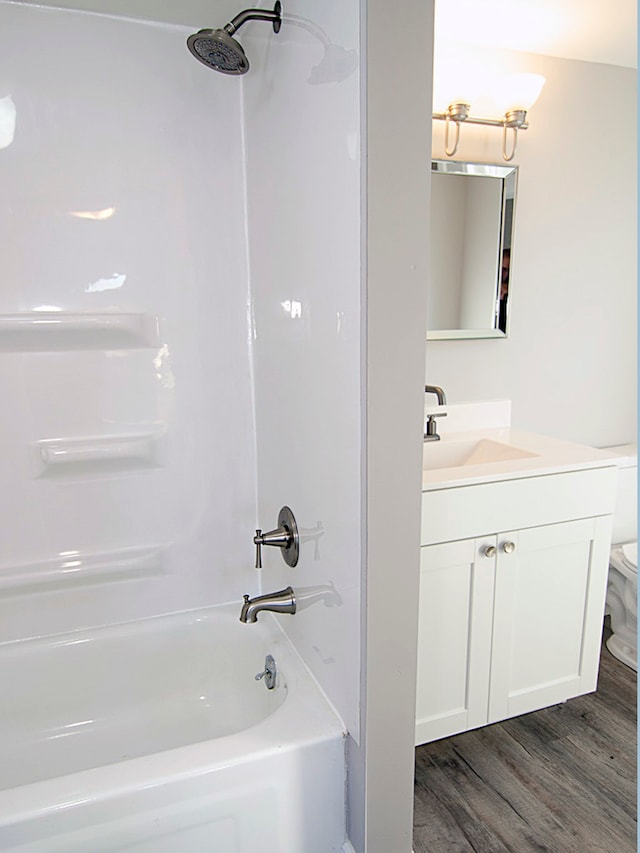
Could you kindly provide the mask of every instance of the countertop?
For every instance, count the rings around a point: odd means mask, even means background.
[[[539,434],[519,430],[508,427],[499,427],[444,434],[439,442],[426,442],[423,458],[423,491],[428,491],[491,482],[547,475],[587,469],[618,466],[616,456],[608,451]],[[429,452],[438,453],[438,445],[444,446],[453,442],[479,441],[483,439],[510,445],[532,455],[521,458],[429,469]]]

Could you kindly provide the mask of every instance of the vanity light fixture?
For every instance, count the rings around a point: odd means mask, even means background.
[[[456,155],[460,137],[460,125],[464,123],[499,127],[503,128],[502,156],[505,161],[511,161],[516,151],[518,130],[526,130],[529,126],[527,122],[527,112],[536,101],[546,80],[542,75],[532,74],[517,74],[502,81],[496,94],[496,99],[504,109],[503,118],[497,119],[474,117],[470,115],[470,104],[462,101],[450,103],[445,113],[432,113],[432,119],[446,121],[445,138],[445,154],[450,157]],[[450,145],[449,135],[451,122],[455,123],[455,136],[453,145]],[[508,152],[507,139],[508,128],[513,131],[511,148]]]

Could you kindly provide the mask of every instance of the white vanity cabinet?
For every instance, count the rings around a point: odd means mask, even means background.
[[[616,475],[614,468],[600,468],[424,491],[423,501],[416,722],[416,745],[566,700],[596,689]]]

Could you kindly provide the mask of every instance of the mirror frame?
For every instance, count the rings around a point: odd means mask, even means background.
[[[501,259],[506,244],[510,249],[512,258],[515,233],[515,211],[518,176],[518,166],[508,166],[501,164],[431,159],[431,173],[434,174],[499,178],[502,182],[502,199],[498,257],[498,277],[495,283],[495,299],[497,302],[500,284]],[[507,339],[509,332],[510,308],[513,266],[511,262],[509,281],[509,298],[506,309],[506,331],[504,332],[497,328],[488,329],[453,329],[427,330],[426,336],[428,341],[437,340],[492,339]],[[510,231],[506,231],[506,207],[508,198],[513,198],[513,204],[511,214]],[[437,211],[432,210],[431,215],[437,215]]]

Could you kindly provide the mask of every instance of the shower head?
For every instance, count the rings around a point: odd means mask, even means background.
[[[238,14],[231,22],[221,29],[203,29],[192,35],[187,39],[187,45],[191,53],[201,62],[209,67],[226,74],[237,75],[246,73],[249,68],[249,62],[243,49],[239,42],[232,37],[242,24],[250,20],[263,20],[272,22],[273,30],[277,34],[280,30],[282,19],[282,8],[280,0],[276,1],[273,11],[250,8]]]
[[[189,37],[187,41],[188,48],[195,57],[204,64],[222,73],[238,75],[246,73],[249,68],[249,62],[241,45],[229,35],[225,29],[203,29]]]

